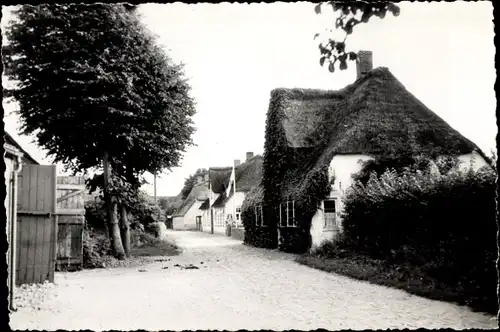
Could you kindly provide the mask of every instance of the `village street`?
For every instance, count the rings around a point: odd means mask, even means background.
[[[432,328],[495,328],[495,321],[480,313],[474,313],[463,307],[413,296],[404,292],[362,282],[312,269],[293,262],[293,256],[274,251],[252,248],[223,236],[206,234],[198,232],[168,232],[184,250],[183,254],[138,268],[127,268],[88,270],[74,273],[60,273],[56,275],[56,286],[49,289],[41,310],[31,311],[23,307],[11,316],[11,328],[49,330],[63,329],[118,330],[185,330],[208,329],[228,330],[247,329],[271,329],[275,330],[294,329],[306,330],[324,328],[331,330],[341,329]],[[199,269],[182,269],[175,264],[183,266],[191,264]]]

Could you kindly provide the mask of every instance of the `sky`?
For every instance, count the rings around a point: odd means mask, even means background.
[[[318,40],[313,39],[315,34],[331,27],[336,15],[325,7],[322,15],[315,14],[314,4],[305,2],[294,3],[222,4],[184,4],[179,2],[171,4],[148,3],[139,6],[140,19],[158,39],[175,63],[185,63],[185,73],[192,87],[192,94],[197,104],[197,113],[194,118],[196,129],[193,138],[196,145],[186,152],[180,166],[169,171],[165,170],[157,179],[157,196],[174,196],[180,192],[185,178],[200,168],[232,165],[235,159],[244,160],[246,152],[263,153],[265,122],[271,90],[280,87],[291,88],[340,89],[355,81],[356,71],[353,62],[346,71],[337,71],[333,74],[319,64]],[[496,76],[494,61],[495,52],[493,22],[493,7],[491,2],[461,2],[400,3],[401,13],[397,18],[388,14],[384,20],[373,18],[370,23],[357,26],[347,40],[347,49],[372,51],[374,67],[387,67],[403,84],[413,94],[460,133],[474,142],[489,156],[493,148],[496,152],[496,101],[494,87]],[[51,162],[29,137],[20,136],[17,129],[20,125],[17,114],[6,114],[15,109],[15,105],[4,103],[6,128],[31,155],[44,164]],[[12,16],[3,6],[2,30]],[[142,189],[153,195],[152,176],[148,174],[147,178],[151,183]],[[334,31],[335,36],[344,37],[340,32]]]

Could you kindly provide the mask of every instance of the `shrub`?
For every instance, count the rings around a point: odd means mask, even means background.
[[[464,288],[464,292],[470,295],[470,301],[489,303],[497,302],[492,297],[496,288],[496,270],[495,263],[498,253],[496,242],[495,195],[495,185],[496,173],[486,166],[478,171],[470,170],[462,173],[446,160],[436,165],[440,172],[422,171],[409,168],[400,172],[389,170],[378,176],[373,172],[365,185],[357,181],[346,196],[343,217],[344,233],[352,249],[392,263],[405,262],[425,266],[426,274],[449,284]]]
[[[92,199],[94,200],[89,200],[85,202],[85,217],[86,223],[90,228],[98,230],[106,230],[106,212],[103,200],[97,199]]]
[[[129,212],[132,216],[131,220],[130,218],[131,227],[135,229],[137,224],[142,224],[146,230],[152,230],[150,225],[160,222],[166,222],[166,217],[165,212],[156,204],[148,199],[147,195],[141,194],[138,198],[135,204],[131,208]]]
[[[103,266],[104,261],[103,257],[111,255],[110,248],[110,242],[108,237],[106,233],[101,231],[95,230],[87,226],[83,230],[83,268],[87,269],[104,267]]]
[[[159,222],[166,222],[166,214],[160,207],[149,200],[146,195],[141,194],[133,206],[129,210],[130,217],[129,219],[130,225],[132,229],[150,229],[152,224]],[[106,230],[106,212],[103,200],[99,199],[93,199],[85,202],[86,215],[85,216],[87,224],[90,228],[97,230]],[[143,227],[139,227],[139,223],[143,225]]]

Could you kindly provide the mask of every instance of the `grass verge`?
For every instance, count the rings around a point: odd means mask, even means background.
[[[153,235],[147,232],[131,231],[131,257],[124,260],[119,260],[113,257],[110,251],[110,246],[109,239],[105,231],[102,230],[86,229],[84,234],[83,267],[85,269],[122,267],[129,267],[147,264],[153,261],[151,258],[157,256],[171,256],[178,255],[180,251],[172,240],[160,240]]]
[[[131,240],[131,255],[137,257],[167,256],[171,256],[178,255],[180,251],[173,241],[168,239],[164,240],[161,240],[148,233],[133,233]]]
[[[475,311],[484,312],[495,315],[498,309],[498,305],[496,301],[496,296],[491,296],[480,298],[474,292],[474,286],[465,287],[462,285],[450,285],[428,275],[425,271],[425,266],[417,266],[406,264],[391,265],[384,261],[375,259],[362,255],[352,253],[342,257],[326,258],[315,255],[309,254],[299,256],[295,259],[300,264],[331,273],[335,273],[359,280],[366,281],[375,284],[404,290],[411,294],[424,297],[431,299],[449,302],[453,302],[460,305],[466,305]]]

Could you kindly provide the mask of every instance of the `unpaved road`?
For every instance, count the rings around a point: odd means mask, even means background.
[[[491,316],[472,312],[467,308],[414,296],[399,290],[391,289],[312,269],[293,262],[293,256],[273,251],[248,247],[226,237],[193,232],[168,232],[184,250],[182,256],[170,257],[170,261],[156,262],[140,268],[124,268],[94,270],[57,274],[55,287],[50,288],[41,310],[31,311],[24,307],[11,315],[11,329],[64,330],[88,329],[97,331],[106,330],[210,330],[266,329],[277,330],[293,329],[304,330],[323,328],[330,330],[343,329],[429,328],[496,328],[496,322]],[[200,269],[180,269],[177,265],[192,264]]]

